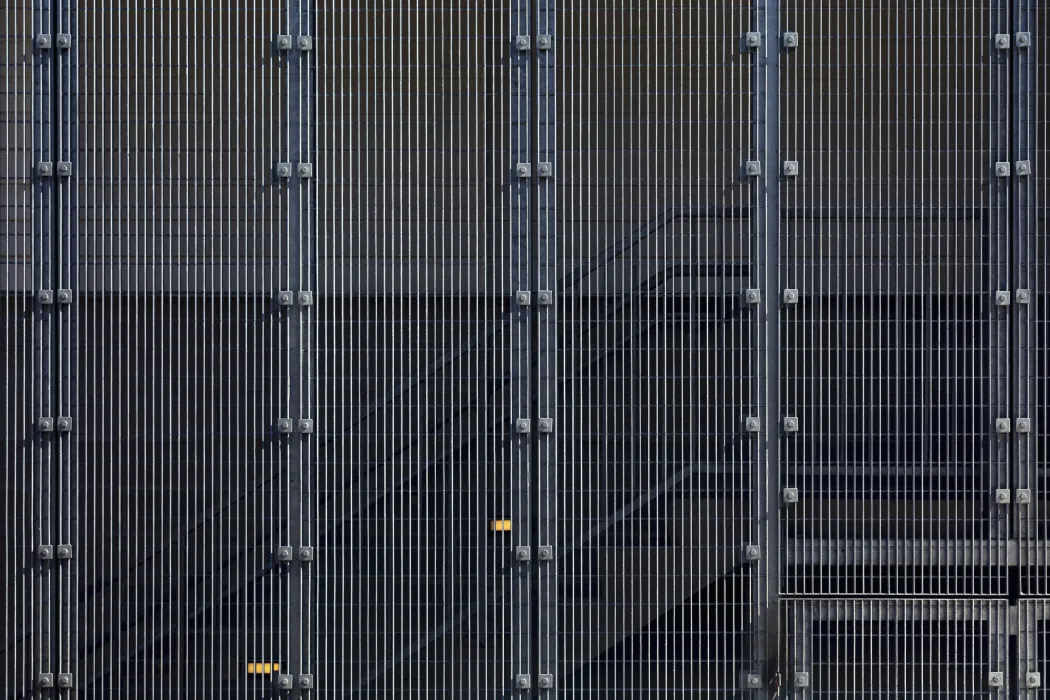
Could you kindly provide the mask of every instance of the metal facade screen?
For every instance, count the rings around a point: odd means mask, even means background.
[[[1040,0],[797,2],[793,0],[591,3],[569,0],[127,3],[10,0],[0,12],[0,260],[3,405],[0,683],[6,697],[129,698],[759,698],[1038,697],[1046,690],[1050,554],[1045,439],[1050,361],[1045,163],[1050,87],[1043,43],[1049,8]]]

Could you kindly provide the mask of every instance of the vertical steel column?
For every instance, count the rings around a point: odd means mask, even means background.
[[[76,0],[56,0],[55,15],[53,22],[56,70],[55,141],[53,151],[55,158],[55,268],[55,294],[60,295],[59,290],[71,290],[71,302],[54,304],[56,356],[56,416],[72,417],[72,432],[55,432],[57,453],[55,480],[57,509],[55,545],[73,544],[73,557],[56,568],[54,591],[57,596],[58,632],[55,673],[72,673],[75,686],[76,674],[74,667],[78,640],[76,627],[76,580],[78,543],[74,541],[78,530],[76,500],[73,496],[73,445],[81,422],[75,406],[74,361],[75,341],[74,324],[77,305],[75,278],[76,198],[77,165],[75,161],[77,106],[76,42],[77,38],[75,15]]]
[[[753,496],[753,526],[756,539],[762,545],[762,557],[758,563],[753,596],[754,642],[752,664],[761,671],[765,687],[756,697],[771,697],[778,669],[777,659],[779,619],[778,615],[780,542],[779,514],[780,366],[779,197],[780,176],[779,117],[780,0],[755,0],[755,30],[762,34],[762,44],[754,59],[754,155],[763,163],[763,176],[759,182],[754,204],[755,267],[752,274],[763,295],[762,313],[755,320],[755,404],[758,415],[763,416],[763,436],[756,459],[755,492]]]
[[[538,353],[533,380],[536,386],[538,404],[536,418],[540,421],[551,419],[553,434],[538,433],[537,453],[538,547],[555,546],[558,541],[557,519],[560,514],[557,471],[557,440],[553,437],[564,425],[564,417],[557,415],[557,310],[563,290],[554,288],[558,278],[557,259],[555,180],[560,170],[556,150],[555,54],[557,44],[554,0],[535,0],[536,59],[534,87],[537,171],[540,176],[535,192],[537,212],[535,220],[534,288],[541,293],[549,291],[554,295],[549,306],[537,306]],[[538,618],[531,632],[537,638],[538,648],[536,658],[537,688],[556,698],[559,678],[565,673],[557,667],[557,577],[560,552],[554,551],[554,560],[541,563],[537,569],[538,597],[535,602]]]
[[[41,290],[54,290],[58,277],[54,261],[55,227],[57,220],[54,198],[57,181],[37,170],[37,163],[54,161],[58,155],[55,139],[56,56],[53,46],[41,47],[36,39],[43,34],[53,38],[54,18],[50,0],[35,0],[32,15],[32,36],[26,37],[33,62],[32,162],[22,164],[32,180],[33,234],[33,288],[28,291],[34,312],[33,329],[33,365],[34,387],[31,410],[23,428],[34,440],[32,477],[29,485],[34,499],[32,507],[32,546],[53,545],[57,530],[55,522],[57,499],[54,482],[56,433],[35,432],[34,420],[38,417],[55,415],[57,407],[53,366],[56,349],[54,331],[57,308],[56,304],[45,305],[33,297]],[[57,636],[55,628],[58,618],[52,562],[34,559],[32,599],[36,604],[26,617],[32,620],[31,641],[31,667],[22,668],[22,687],[31,688],[37,673],[53,672],[57,659],[54,653]]]
[[[533,318],[537,306],[534,289],[530,305],[515,304],[515,291],[530,291],[532,280],[531,271],[532,229],[530,222],[533,193],[532,182],[536,174],[536,164],[531,162],[531,178],[519,170],[519,164],[529,164],[532,151],[530,89],[534,42],[524,49],[518,38],[530,36],[530,0],[513,0],[507,46],[511,54],[511,119],[509,151],[505,171],[511,180],[512,199],[510,204],[511,272],[508,278],[513,287],[507,293],[512,318],[510,352],[511,379],[510,402],[511,415],[516,418],[530,418],[534,407],[530,370]],[[513,516],[521,521],[519,545],[535,545],[536,506],[533,474],[537,466],[530,459],[532,442],[539,429],[533,419],[530,434],[515,433],[515,425],[505,426],[513,445],[510,463],[515,477],[510,483],[517,496],[513,501],[521,507]],[[536,563],[536,548],[532,547],[532,561],[519,562],[512,568],[512,590],[518,594],[512,602],[513,610],[509,627],[520,651],[515,674],[533,675],[532,604],[536,591],[531,573]],[[517,679],[507,679],[508,694],[513,694],[518,683]],[[515,555],[507,552],[508,560]]]
[[[316,422],[316,391],[313,367],[314,347],[312,332],[316,316],[317,264],[316,241],[316,188],[313,177],[299,182],[298,199],[289,218],[298,219],[299,239],[298,289],[312,294],[312,304],[300,304],[297,324],[299,328],[298,368],[299,378],[298,417]],[[316,169],[319,164],[315,163],[316,143],[316,91],[314,85],[316,73],[316,50],[299,51],[297,107],[293,105],[293,112],[298,114],[298,122],[291,122],[291,129],[296,133],[291,140],[292,146],[298,149],[298,160]],[[300,433],[298,442],[299,500],[299,541],[301,546],[316,547],[316,445],[312,433]],[[293,606],[299,606],[301,657],[298,673],[314,674],[314,623],[315,603],[314,566],[300,562],[297,582],[299,601],[293,600]],[[313,0],[299,0],[299,32],[316,43],[316,14]]]
[[[299,429],[299,421],[306,417],[303,390],[304,379],[303,362],[307,355],[303,342],[303,320],[310,312],[310,306],[302,305],[304,255],[303,230],[304,193],[308,191],[311,172],[303,168],[303,164],[310,164],[307,144],[303,142],[303,66],[307,63],[312,43],[308,24],[303,22],[303,0],[288,0],[288,33],[292,39],[292,48],[288,52],[288,161],[292,166],[292,175],[288,182],[288,282],[294,300],[288,315],[288,404],[293,427],[287,444],[288,490],[287,542],[292,548],[293,565],[288,569],[288,673],[294,677],[309,672],[304,666],[303,607],[302,562],[298,554],[301,547],[310,545],[301,538],[306,488],[304,476],[306,434]]]
[[[1032,301],[1023,304],[1022,294],[1027,291],[1029,301],[1036,294],[1046,290],[1037,290],[1038,280],[1030,277],[1032,241],[1030,201],[1033,176],[1018,177],[1013,188],[1011,206],[1011,239],[1013,292],[1016,305],[1011,316],[1011,335],[1014,348],[1011,356],[1012,410],[1016,426],[1022,419],[1030,420],[1034,417],[1030,401],[1030,357],[1029,318]],[[1016,162],[1025,161],[1032,162],[1036,152],[1033,140],[1037,133],[1032,110],[1032,95],[1036,88],[1033,78],[1033,47],[1019,47],[1016,41],[1017,33],[1032,33],[1032,0],[1012,0],[1012,31],[1015,35],[1012,63],[1011,125],[1012,138],[1010,158]],[[1037,485],[1030,474],[1030,434],[1019,431],[1014,442],[1013,477],[1014,489],[1034,489]],[[1033,505],[1018,502],[1015,507],[1014,533],[1021,551],[1020,560],[1022,564],[1030,564],[1029,535],[1026,519]],[[1034,425],[1029,429],[1044,436],[1046,426]],[[1034,163],[1037,169],[1045,166],[1041,163]],[[1035,42],[1043,41],[1044,37],[1036,37]],[[1029,592],[1025,585],[1021,592]]]

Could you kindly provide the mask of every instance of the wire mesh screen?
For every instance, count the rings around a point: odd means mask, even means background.
[[[48,122],[47,104],[53,75],[48,60],[34,51],[33,38],[40,21],[30,2],[8,3],[0,15],[0,140],[4,154],[0,171],[0,345],[0,382],[4,388],[2,403],[3,425],[0,429],[0,461],[5,467],[0,484],[0,535],[4,544],[0,586],[4,593],[0,614],[6,621],[0,641],[0,677],[11,680],[29,678],[26,670],[49,661],[54,608],[49,603],[54,593],[53,582],[44,575],[44,564],[35,560],[34,547],[51,543],[51,523],[53,459],[48,441],[34,439],[34,421],[51,409],[51,320],[46,307],[38,304],[34,294],[50,277],[50,183],[32,176],[36,161],[46,159],[49,142],[41,137]]]
[[[1013,685],[1008,664],[1009,637],[1008,608],[1006,601],[942,600],[827,600],[791,600],[782,603],[782,626],[785,631],[782,667],[783,695],[800,700],[820,698],[882,699],[915,698],[946,700],[967,697],[1007,698]]]
[[[1019,379],[1018,392],[1018,419],[1030,420],[1030,433],[1018,435],[1019,487],[1030,490],[1031,504],[1019,504],[1024,572],[1021,585],[1025,594],[1050,595],[1050,578],[1047,542],[1050,538],[1050,473],[1046,465],[1050,454],[1045,443],[1050,417],[1050,308],[1045,291],[1050,280],[1050,262],[1047,257],[1050,238],[1045,170],[1049,157],[1047,130],[1050,126],[1050,67],[1045,44],[1036,42],[1018,53],[1019,70],[1018,149],[1019,163],[1028,163],[1031,174],[1017,180],[1017,230],[1019,235],[1017,248],[1018,294],[1028,291],[1029,304],[1017,306]],[[1049,10],[1042,2],[1023,3],[1025,11],[1019,14],[1019,28],[1033,37],[1050,29]]]
[[[529,434],[516,428],[516,418],[528,418],[527,354],[529,309],[514,292],[526,290],[528,188],[514,164],[526,161],[528,64],[513,37],[528,34],[527,19],[510,1],[469,8],[454,4],[420,7],[405,2],[373,7],[346,5],[318,9],[318,196],[316,345],[317,405],[317,607],[316,665],[323,697],[402,698],[501,697],[527,669],[529,610],[528,562],[516,560],[515,548],[530,544],[527,449]]]
[[[72,435],[73,469],[63,516],[76,550],[67,570],[72,580],[69,655],[62,663],[85,696],[134,698],[257,695],[272,687],[270,676],[288,657],[288,565],[274,561],[275,547],[286,543],[287,441],[274,428],[288,410],[288,314],[275,304],[275,290],[287,289],[286,187],[272,179],[272,162],[284,159],[283,59],[272,50],[272,32],[281,23],[280,2],[260,2],[249,6],[122,4],[79,2],[74,47],[78,78],[76,169],[70,186],[77,195],[75,229],[64,265],[74,291],[72,349],[75,383]]]
[[[747,3],[687,6],[658,1],[610,7],[572,0],[557,4],[554,67],[557,97],[551,128],[557,141],[552,249],[543,252],[555,267],[556,317],[544,329],[555,357],[554,429],[550,474],[557,559],[551,569],[552,634],[541,663],[553,670],[562,697],[618,697],[632,693],[677,696],[685,692],[729,692],[749,663],[750,572],[742,563],[743,549],[753,535],[750,511],[757,441],[744,436],[744,417],[759,414],[753,402],[756,308],[741,299],[745,289],[759,287],[753,265],[755,240],[752,217],[758,187],[740,173],[751,156],[752,55],[739,52],[739,34],[750,22]]]
[[[782,440],[782,486],[799,490],[799,503],[783,513],[786,544],[784,591],[847,594],[980,594],[1004,592],[1008,505],[996,505],[995,490],[1009,488],[1009,435],[996,433],[996,418],[1008,416],[1007,307],[997,306],[993,291],[1009,289],[1008,178],[996,177],[992,161],[1005,160],[1008,55],[995,49],[992,37],[1007,21],[989,0],[966,5],[943,2],[871,3],[830,12],[811,3],[784,0],[782,25],[799,36],[799,47],[782,53],[781,147],[783,156],[780,277],[784,290],[797,290],[797,303],[785,303],[782,315],[782,413],[797,420],[798,430]],[[942,567],[943,575],[926,575],[932,567]]]

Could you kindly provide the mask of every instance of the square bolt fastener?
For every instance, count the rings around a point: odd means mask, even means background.
[[[799,47],[799,36],[797,32],[784,32],[782,35],[782,47],[786,49],[791,49]]]
[[[996,504],[1004,505],[1011,503],[1011,497],[1009,489],[996,489],[995,494],[995,500]]]
[[[742,40],[743,48],[746,50],[752,50],[761,47],[762,43],[762,33],[749,31],[744,33]]]
[[[292,548],[289,546],[279,546],[274,553],[275,560],[279,562],[287,562],[292,561]]]
[[[791,487],[787,487],[782,490],[782,501],[786,504],[793,504],[799,502],[799,493],[797,488]]]
[[[1031,45],[1031,36],[1030,32],[1017,32],[1015,35],[1015,44],[1017,48],[1029,48]]]
[[[760,431],[761,427],[761,423],[759,417],[750,416],[745,418],[744,425],[746,432],[752,432],[756,433]]]
[[[783,289],[782,299],[782,303],[788,305],[798,304],[799,292],[793,288]]]
[[[292,431],[292,422],[290,418],[279,418],[277,422],[277,432],[280,434],[290,434]]]
[[[790,416],[783,419],[783,432],[790,433],[797,432],[799,428],[799,423],[797,417]]]
[[[306,35],[300,35],[297,40],[297,46],[300,51],[310,51],[314,48],[314,44],[312,36]]]
[[[1011,45],[1011,39],[1009,34],[1000,33],[994,36],[994,45],[996,49],[1001,50],[1009,49]]]
[[[274,44],[275,48],[280,51],[289,51],[292,47],[292,40],[290,35],[286,34],[280,34],[275,37]]]
[[[799,173],[799,165],[797,161],[784,161],[782,171],[783,176],[788,177],[796,177]]]
[[[530,35],[517,35],[514,40],[514,44],[515,48],[519,51],[528,51],[531,47]]]
[[[1009,177],[1011,172],[1010,162],[996,162],[994,166],[994,172],[996,177],[1002,178]]]
[[[759,177],[762,173],[762,166],[761,161],[746,161],[744,165],[744,175],[747,177]]]
[[[525,434],[531,432],[531,423],[530,419],[520,418],[515,420],[515,429],[517,433],[521,434]]]
[[[1006,434],[1010,433],[1012,429],[1010,418],[997,418],[995,421],[995,432],[1001,434]]]
[[[989,672],[987,682],[987,686],[993,689],[1005,687],[1005,680],[1003,672]]]

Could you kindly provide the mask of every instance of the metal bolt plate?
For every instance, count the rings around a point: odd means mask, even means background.
[[[54,420],[50,417],[38,417],[35,422],[36,428],[38,431],[45,432],[50,432],[54,430]]]
[[[744,424],[746,432],[759,432],[761,428],[761,423],[758,417],[749,416],[745,418]]]
[[[56,299],[59,304],[71,304],[73,295],[72,290],[68,289],[57,289]]]
[[[59,177],[67,177],[71,176],[72,172],[72,166],[71,162],[67,161],[60,161],[57,165],[56,172]]]
[[[279,306],[291,306],[293,302],[293,295],[291,291],[284,290],[286,291],[279,291],[276,296],[276,301]]]
[[[538,688],[548,690],[554,688],[554,679],[552,674],[539,674],[537,684]]]
[[[1028,418],[1018,418],[1016,422],[1016,431],[1019,433],[1029,433],[1031,430],[1031,420]]]
[[[744,547],[744,559],[749,562],[758,561],[761,557],[761,551],[759,546],[751,544]]]
[[[297,422],[297,432],[305,434],[312,434],[314,431],[314,423],[313,419],[299,419]]]
[[[529,546],[517,546],[514,551],[515,559],[518,561],[529,561],[531,558],[531,550]]]
[[[515,294],[515,302],[520,306],[527,306],[531,305],[531,293],[528,291],[517,291]]]
[[[531,164],[527,163],[517,163],[515,167],[515,172],[519,178],[529,178],[531,175]]]
[[[793,678],[793,685],[797,688],[807,688],[810,684],[810,677],[808,672],[795,672]]]
[[[1015,162],[1015,166],[1016,174],[1020,177],[1025,177],[1031,174],[1031,164],[1029,160],[1025,160]]]
[[[1016,492],[1016,502],[1019,504],[1027,504],[1031,503],[1031,489],[1018,489]]]
[[[51,161],[40,161],[35,165],[36,174],[40,177],[50,177],[53,173],[53,166]]]
[[[310,546],[302,546],[298,548],[297,556],[299,561],[306,562],[314,561],[314,547]]]
[[[790,487],[782,489],[782,501],[786,504],[793,504],[798,502],[799,498],[798,488]]]
[[[1025,684],[1026,688],[1032,689],[1041,687],[1041,672],[1027,672],[1025,675]]]
[[[1008,418],[997,418],[995,421],[995,429],[996,433],[1002,434],[1006,434],[1011,432],[1011,420]]]
[[[553,548],[548,545],[543,545],[538,548],[538,559],[542,561],[551,561],[554,557],[553,552]]]
[[[743,677],[743,684],[745,688],[757,689],[762,686],[760,674],[748,673]]]
[[[762,43],[762,35],[758,32],[746,32],[743,36],[742,41],[744,48],[749,50],[752,49],[756,49],[760,47]]]
[[[530,677],[529,674],[517,674],[515,677],[515,687],[521,689],[527,689],[531,687]]]
[[[313,165],[310,163],[299,163],[297,170],[298,175],[302,179],[308,179],[313,177],[314,173]]]
[[[300,51],[310,51],[314,48],[314,44],[312,36],[307,35],[303,35],[298,37],[297,42],[297,46]]]
[[[275,684],[278,689],[285,690],[289,690],[293,688],[293,679],[291,675],[280,674],[275,677]]]
[[[782,170],[782,174],[786,177],[796,177],[799,173],[799,166],[797,161],[784,161]]]
[[[790,433],[797,432],[799,428],[799,422],[797,417],[789,417],[791,416],[783,418],[783,432]]]
[[[1009,49],[1011,45],[1010,34],[996,34],[994,38],[994,45],[996,49],[1003,50]]]
[[[73,559],[73,549],[71,545],[67,544],[60,544],[55,549],[55,554],[57,559],[67,561]]]
[[[287,162],[279,162],[275,164],[274,170],[275,178],[283,180],[291,178],[291,164]]]
[[[541,433],[551,433],[553,430],[553,419],[549,418],[540,418],[538,421],[538,431]]]
[[[1009,489],[996,489],[995,494],[995,502],[998,504],[1009,504],[1011,501],[1011,497]]]
[[[517,50],[522,51],[526,51],[530,49],[531,43],[529,35],[517,35],[514,40],[514,45]]]
[[[312,674],[298,674],[296,684],[299,689],[306,690],[310,690],[314,688],[314,678]]]
[[[1030,300],[1030,293],[1028,289],[1017,289],[1015,295],[1017,304],[1028,304]]]
[[[762,173],[762,168],[761,161],[746,161],[744,165],[744,174],[748,177],[759,177]]]
[[[1000,290],[995,293],[994,301],[997,306],[1009,306],[1011,299],[1011,295],[1009,291],[1004,290]]]
[[[531,419],[520,418],[515,420],[515,429],[517,433],[521,434],[525,434],[531,432]]]
[[[286,34],[281,34],[276,36],[274,44],[276,49],[280,51],[286,51],[292,49],[292,40],[290,35]]]
[[[1017,32],[1015,35],[1015,45],[1019,48],[1029,48],[1031,45],[1031,34],[1028,32]]]
[[[36,298],[39,303],[43,305],[49,305],[53,303],[53,295],[51,290],[47,290],[41,289],[36,293]]]
[[[58,432],[70,432],[72,429],[72,418],[68,416],[60,416],[55,419],[55,427]]]
[[[50,673],[38,673],[36,679],[36,686],[40,688],[50,688],[54,687],[54,675]]]
[[[996,162],[994,166],[994,172],[996,176],[1001,178],[1009,176],[1011,171],[1010,164],[1009,162]]]
[[[54,549],[49,545],[38,545],[36,548],[36,556],[41,560],[52,560],[54,557]]]
[[[287,418],[279,418],[277,422],[277,429],[278,433],[283,434],[290,434],[292,431],[292,423],[291,419]]]
[[[72,688],[74,684],[73,674],[69,673],[58,673],[56,680],[56,686],[60,688]]]
[[[782,35],[782,44],[783,48],[788,49],[797,48],[799,44],[799,35],[795,32],[784,32]]]
[[[783,290],[782,298],[782,302],[789,305],[793,304],[797,304],[799,297],[798,289],[789,288]]]
[[[538,176],[541,178],[548,178],[552,177],[553,173],[553,165],[549,162],[539,162],[538,165]]]
[[[551,35],[546,34],[542,34],[537,36],[537,48],[544,51],[552,49],[553,41]]]
[[[50,49],[52,46],[52,39],[50,34],[41,33],[35,36],[34,41],[36,48],[41,49]]]
[[[280,546],[275,550],[274,555],[275,560],[279,562],[287,562],[292,561],[292,548],[288,546]]]
[[[71,48],[72,42],[72,38],[70,34],[66,33],[58,33],[55,38],[55,45],[60,49],[67,49]]]
[[[744,290],[742,294],[742,302],[748,305],[756,305],[760,303],[761,299],[761,291],[758,289],[753,289],[749,288]]]
[[[553,292],[548,290],[540,290],[537,295],[537,302],[539,306],[548,306],[552,305],[553,301]]]
[[[314,293],[310,291],[300,291],[297,296],[297,301],[300,306],[312,306],[314,302]]]
[[[1005,684],[1003,672],[989,672],[988,676],[987,685],[990,688],[1003,688]]]

